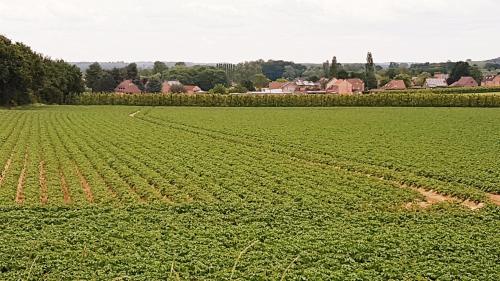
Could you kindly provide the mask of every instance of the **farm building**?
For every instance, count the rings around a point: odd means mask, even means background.
[[[440,79],[444,79],[445,81],[449,78],[449,74],[445,74],[440,72],[435,72],[433,78]]]
[[[365,91],[365,85],[364,81],[358,78],[353,78],[351,79],[347,79],[347,80],[352,86],[352,91],[356,93],[361,93]]]
[[[199,87],[195,85],[185,85],[184,88],[185,89],[187,94],[191,94],[198,93],[202,92],[202,89]]]
[[[457,81],[450,86],[452,87],[475,87],[479,86],[477,82],[472,77],[466,76],[467,77],[462,77]]]
[[[285,85],[290,82],[279,82],[273,81],[275,82],[270,82],[269,85],[269,90],[273,90],[282,89],[284,85],[285,87]]]
[[[115,88],[115,92],[122,93],[141,93],[141,91],[138,86],[134,84],[131,80],[124,80]]]
[[[272,82],[269,84],[269,88],[263,89],[262,93],[272,93],[276,94],[281,93],[301,93],[316,92],[321,90],[321,87],[319,83],[315,83],[310,81],[296,80],[292,82]]]
[[[173,85],[183,85],[178,81],[166,81],[162,83],[162,93],[170,93],[170,90]]]
[[[381,87],[382,90],[406,90],[407,88],[403,80],[392,80],[388,82],[388,83]]]
[[[346,94],[352,94],[353,92],[353,85],[349,82],[347,80],[334,78],[327,84],[326,91],[327,93]]]
[[[488,87],[499,87],[500,85],[500,73],[499,75],[487,77],[483,82],[482,85]]]
[[[427,78],[424,84],[424,88],[428,88],[447,87],[448,85],[445,79],[441,78]]]

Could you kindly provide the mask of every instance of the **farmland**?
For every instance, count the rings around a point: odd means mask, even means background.
[[[500,110],[491,108],[211,108],[109,106],[44,106],[18,110],[0,110],[0,280],[30,279],[65,280],[83,279],[152,280],[390,280],[496,280],[500,279],[500,211],[498,195],[500,188]]]

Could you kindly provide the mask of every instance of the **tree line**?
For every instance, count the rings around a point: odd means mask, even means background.
[[[14,43],[4,36],[0,35],[0,105],[5,106],[11,106],[22,105],[39,102],[42,103],[64,103],[69,96],[84,92],[84,86],[81,73],[78,68],[67,63],[62,60],[53,60],[33,51],[27,46],[21,43]]]

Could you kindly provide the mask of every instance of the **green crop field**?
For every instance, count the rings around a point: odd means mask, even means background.
[[[0,110],[0,280],[500,280],[500,113],[500,109],[490,108],[206,108],[107,106],[43,106],[17,110]]]

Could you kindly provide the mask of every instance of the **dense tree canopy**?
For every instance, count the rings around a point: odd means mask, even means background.
[[[265,76],[270,80],[274,81],[280,78],[284,78],[284,75],[286,70],[286,66],[289,66],[294,69],[295,73],[295,77],[292,78],[301,77],[307,67],[303,65],[299,64],[295,64],[294,62],[278,60],[276,61],[271,60],[262,63],[262,71]]]
[[[14,43],[7,38],[0,35],[0,105],[12,106],[33,103],[31,102],[54,103],[62,103],[69,95],[83,92],[84,88],[80,70],[76,67],[68,64],[61,60],[52,60],[34,52],[27,46],[21,43]]]

